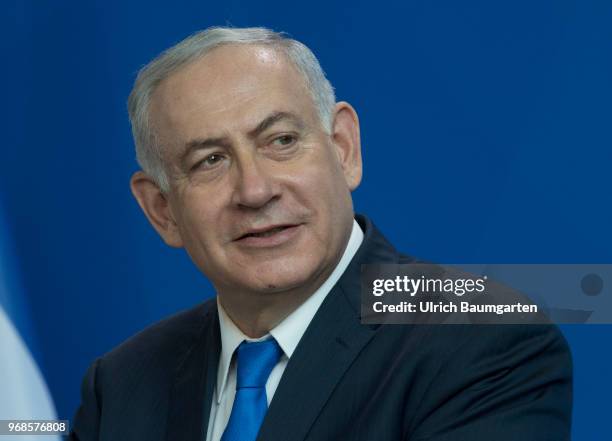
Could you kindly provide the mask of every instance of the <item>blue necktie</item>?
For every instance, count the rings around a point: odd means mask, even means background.
[[[282,352],[275,339],[271,338],[260,342],[249,342],[243,341],[237,349],[237,379],[236,392],[233,405],[228,424],[220,441],[255,441],[268,407],[265,387],[268,377],[281,356]]]

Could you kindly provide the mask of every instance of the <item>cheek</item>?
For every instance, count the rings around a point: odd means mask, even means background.
[[[303,165],[300,173],[295,173],[292,178],[293,185],[298,189],[296,193],[300,203],[310,209],[320,220],[327,219],[326,224],[334,222],[334,218],[340,217],[348,211],[352,217],[352,206],[350,192],[341,168],[334,156],[327,155]]]
[[[181,233],[186,243],[192,243],[211,242],[213,238],[219,237],[219,226],[223,224],[219,220],[219,216],[220,210],[216,203],[217,201],[208,199],[202,195],[198,196],[194,196],[184,200],[183,205],[184,209],[180,223],[181,229]]]

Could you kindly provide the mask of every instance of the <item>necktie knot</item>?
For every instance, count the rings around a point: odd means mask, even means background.
[[[246,388],[263,388],[272,370],[282,355],[282,351],[274,337],[266,340],[258,342],[249,342],[243,341],[238,348],[237,353],[237,389]]]

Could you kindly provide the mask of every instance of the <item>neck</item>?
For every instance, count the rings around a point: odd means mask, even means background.
[[[351,216],[351,228],[347,229],[341,245],[331,260],[334,264],[324,266],[311,276],[308,282],[295,287],[271,291],[255,291],[246,287],[216,286],[219,301],[228,316],[245,335],[252,338],[259,338],[270,332],[270,331],[314,294],[331,275],[339,263],[348,245],[352,230],[353,220]]]
[[[318,275],[314,283],[292,289],[272,292],[258,292],[231,290],[218,290],[219,301],[227,314],[237,327],[247,336],[251,338],[258,338],[266,334],[307,300],[323,283],[331,274],[338,262],[334,266]]]

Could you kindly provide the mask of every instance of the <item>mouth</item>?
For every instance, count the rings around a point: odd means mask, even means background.
[[[267,247],[279,245],[287,241],[292,238],[302,224],[285,224],[283,225],[276,225],[250,230],[238,237],[235,241],[244,245],[262,247]]]
[[[239,240],[248,237],[268,237],[280,232],[288,228],[290,228],[293,226],[277,226],[279,227],[275,227],[261,231],[248,233],[240,237]]]

